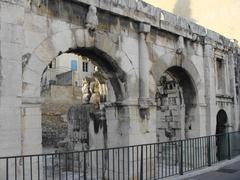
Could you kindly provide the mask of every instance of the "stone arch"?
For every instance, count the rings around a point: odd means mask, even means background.
[[[217,114],[216,119],[217,123],[216,128],[216,134],[219,134],[226,133],[227,129],[226,130],[226,126],[228,122],[228,116],[225,110],[221,109],[220,109]]]
[[[124,99],[126,95],[124,85],[126,78],[126,74],[120,67],[117,62],[116,56],[117,52],[116,44],[106,35],[101,33],[97,33],[93,36],[85,29],[69,29],[57,33],[47,38],[38,45],[33,51],[30,55],[23,68],[23,91],[22,93],[23,99],[36,98],[40,97],[40,81],[42,73],[45,67],[49,64],[51,60],[57,56],[62,53],[75,53],[89,56],[91,58],[106,72],[114,89],[117,101],[120,101]]]
[[[41,89],[40,85],[42,74],[47,65],[56,57],[62,53],[76,53],[89,56],[104,70],[110,81],[116,98],[116,103],[109,105],[108,109],[113,108],[116,114],[121,113],[125,114],[128,118],[128,111],[121,107],[117,107],[117,104],[121,103],[127,96],[127,90],[126,75],[119,64],[119,58],[117,58],[118,50],[116,43],[105,33],[95,32],[92,36],[87,29],[67,29],[49,36],[39,44],[35,48],[31,53],[27,53],[24,59],[22,75],[22,103],[23,113],[21,117],[23,122],[29,120],[34,121],[36,125],[35,129],[26,125],[24,128],[27,129],[23,132],[24,140],[27,142],[30,136],[26,133],[36,131],[36,139],[33,144],[30,140],[28,146],[28,147],[32,147],[34,143],[35,149],[30,148],[24,151],[29,154],[35,152],[35,151],[41,153],[42,132],[41,123],[42,118],[41,115],[41,106],[42,102],[41,97]],[[117,120],[118,116],[116,116],[116,124]]]
[[[227,159],[228,155],[227,147],[228,147],[228,138],[226,134],[224,134],[228,132],[227,131],[228,118],[227,114],[225,110],[222,109],[218,111],[216,118],[217,123],[216,130],[216,142],[217,150],[216,155],[218,160],[220,161],[226,159]]]
[[[159,80],[163,73],[167,71],[167,69],[171,68],[172,67],[178,67],[183,69],[188,74],[191,79],[191,80],[193,83],[194,88],[196,91],[196,100],[197,104],[203,103],[202,104],[206,103],[205,102],[205,99],[203,98],[205,90],[204,87],[204,78],[191,60],[184,58],[184,56],[182,56],[170,53],[168,53],[161,56],[157,58],[159,59],[156,59],[157,63],[157,64],[152,67],[153,75],[156,80]]]
[[[157,121],[161,121],[163,127],[168,127],[164,129],[166,138],[167,136],[175,138],[169,140],[175,140],[180,138],[189,138],[194,136],[194,131],[199,127],[196,122],[197,100],[197,90],[194,81],[189,73],[184,68],[177,66],[172,66],[165,70],[165,71],[162,75],[161,79],[158,83],[157,94],[156,92],[157,108],[157,113],[159,113],[158,117],[162,117]]]

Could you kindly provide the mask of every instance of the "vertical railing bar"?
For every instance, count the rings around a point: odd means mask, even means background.
[[[171,164],[174,165],[174,161],[173,163],[174,159],[173,149],[174,145],[173,147],[173,143],[172,141],[170,147],[171,151],[170,149],[171,154],[170,161],[171,159]],[[170,175],[173,175],[174,173],[174,168],[172,165]]]
[[[24,156],[22,161],[23,165],[22,163],[23,166],[23,180],[25,180],[25,169]]]
[[[45,179],[47,180],[47,155],[44,155],[45,160],[44,165],[45,163]]]
[[[98,178],[98,150],[96,150],[96,169],[97,173],[96,171],[97,175],[97,180]]]
[[[200,167],[202,167],[202,158],[200,157],[204,157],[202,155],[202,144],[201,146],[202,141],[202,137],[201,136],[199,143],[199,150],[200,148],[199,155]]]
[[[203,159],[204,158],[200,158],[205,156],[203,155],[202,151],[203,149],[202,148],[202,136],[200,139],[200,146],[199,144],[200,148],[200,157],[199,156],[200,160],[200,164],[202,168],[203,166],[203,161],[202,163]]]
[[[202,137],[198,138],[198,144],[197,142],[198,146],[198,162],[199,166],[198,164],[199,168],[203,167],[201,165],[201,138]]]
[[[140,180],[143,180],[143,145],[141,145],[141,151],[140,164]]]
[[[132,147],[132,177],[135,177],[134,166],[135,162],[134,161],[134,148],[136,147]]]
[[[187,171],[187,163],[188,165],[187,161],[188,162],[187,158],[188,154],[186,154],[187,152],[187,146],[188,148],[187,144],[187,140],[184,140],[184,172]]]
[[[93,163],[92,165],[93,161],[92,160],[92,152],[91,150],[90,154],[91,168],[90,167],[91,175],[91,180],[93,179],[93,174],[92,167]]]
[[[191,163],[192,167],[190,167],[190,170],[193,170],[194,164],[194,152],[192,146],[193,148],[193,141],[194,140],[190,139],[190,148],[191,154],[190,152],[191,156],[190,155],[191,159]]]
[[[196,139],[193,139],[193,171],[196,167],[196,150],[195,143]]]
[[[203,140],[204,148],[204,159],[205,163],[204,161],[204,166],[207,166],[207,148],[206,137],[204,137],[204,142]]]
[[[199,168],[198,159],[198,149],[199,151],[198,146],[198,138],[196,138],[195,143],[196,157],[196,168]]]
[[[137,146],[137,179],[139,179],[139,146]]]
[[[207,151],[208,157],[208,166],[211,166],[211,139],[209,138],[211,138],[209,135],[208,139],[208,143],[207,148],[208,146],[208,153]]]
[[[84,180],[88,179],[87,178],[86,171],[86,152],[84,150],[83,154],[84,152]]]
[[[67,165],[68,161],[68,157],[66,152],[65,154],[65,166],[66,174],[65,172],[66,178],[66,180],[68,179],[68,163]]]
[[[164,168],[165,170],[164,165],[163,156],[165,154],[164,149],[163,145],[165,144],[163,142],[161,145],[161,151],[162,149],[161,154],[161,159],[162,169],[161,167],[162,175],[162,179],[164,177],[165,173]],[[164,154],[163,154],[163,153],[164,153]]]
[[[33,178],[32,173],[32,156],[30,156],[30,179],[32,180],[32,176]]]
[[[10,179],[9,178],[9,173],[8,170],[9,172],[8,167],[8,158],[6,158],[6,180]]]
[[[130,176],[130,169],[129,171],[130,166],[129,153],[129,147],[127,148],[128,154],[127,156],[128,160],[128,180],[129,180]]]
[[[207,148],[206,143],[206,139],[204,136],[203,140],[204,152],[204,166],[207,166],[207,155],[206,150]]]
[[[123,180],[125,179],[125,166],[124,168],[125,162],[124,151],[124,147],[122,148],[123,158]]]
[[[152,158],[151,154],[152,152],[151,147],[151,143],[150,145],[150,180],[152,177]]]
[[[183,175],[183,140],[180,140],[180,175]]]
[[[190,139],[186,140],[187,148],[187,160],[186,167],[187,171],[189,171],[190,159],[190,151],[189,147],[190,149],[189,140]]]
[[[215,155],[217,151],[217,150],[216,146],[213,147],[214,144],[212,144],[216,142],[216,137],[215,135],[215,140],[214,142],[214,137],[211,137],[211,146],[213,150],[214,148],[214,151],[211,155],[212,158],[213,156],[214,160],[214,165],[217,161],[217,157]],[[218,137],[219,137],[219,136],[218,135]],[[211,151],[212,151],[212,150],[211,149]]]
[[[110,155],[110,150],[107,150],[108,157],[107,161],[108,159],[108,180],[110,176],[110,171],[109,173],[110,169],[110,161],[109,163]]]
[[[59,176],[59,180],[61,180],[61,154],[59,152],[58,157],[59,165],[58,163],[59,168],[58,166],[59,169],[59,173],[58,171]]]
[[[168,151],[168,176],[170,176],[171,171],[170,173],[171,167],[170,168],[171,159],[171,153],[170,155],[171,151],[171,145],[170,147],[171,142],[169,142],[168,145],[169,150]]]
[[[157,158],[158,163],[157,161],[158,167],[158,178],[160,178],[160,159],[159,152],[160,154],[159,150],[159,146],[160,144],[158,142],[157,147],[157,156],[158,160]]]
[[[74,180],[74,151],[72,154],[72,180]]]
[[[102,157],[101,155],[102,159],[102,179],[105,179],[104,174],[104,169],[105,171],[104,167],[105,163],[104,165],[104,150],[101,150],[102,154],[101,152]]]
[[[17,158],[15,156],[15,180],[17,180]]]
[[[115,156],[114,149],[112,149],[113,157],[113,180],[115,180]]]
[[[156,144],[154,144],[154,180],[156,177]]]
[[[40,178],[40,161],[39,163],[40,160],[38,155],[37,158],[38,164],[37,162],[38,166],[38,180],[40,180],[41,176]]]
[[[78,154],[78,179],[80,180],[81,178],[81,163],[80,156],[80,152],[76,153]]]
[[[195,154],[195,139],[192,139],[192,144],[193,158],[193,165],[192,170],[196,169],[195,168],[196,161],[194,160],[196,159]]]
[[[118,180],[120,179],[120,154],[119,150],[120,151],[118,147],[117,151],[118,149],[117,153],[118,152]]]
[[[198,139],[196,137],[195,142],[195,149],[196,159],[195,157],[196,164],[195,169],[199,168],[198,167],[198,154],[197,141]]]
[[[54,180],[55,169],[54,166],[54,155],[52,153],[52,179]]]
[[[145,149],[146,153],[145,151],[146,154],[145,154],[146,168],[146,179],[148,179],[148,166],[147,168],[148,162],[148,145],[145,145]]]

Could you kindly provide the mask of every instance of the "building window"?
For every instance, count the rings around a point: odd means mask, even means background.
[[[82,65],[82,71],[84,72],[88,72],[88,62],[83,62]]]
[[[71,70],[73,71],[77,71],[77,60],[71,60]]]
[[[50,70],[51,69],[53,68],[53,65],[51,61],[48,66]]]
[[[55,59],[51,61],[48,66],[50,68],[48,69],[56,68],[56,59]]]

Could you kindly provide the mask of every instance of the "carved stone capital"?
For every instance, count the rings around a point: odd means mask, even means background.
[[[139,33],[150,33],[151,29],[151,25],[143,22],[142,21],[139,25]]]

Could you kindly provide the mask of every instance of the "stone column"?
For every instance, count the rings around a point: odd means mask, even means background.
[[[207,39],[205,39],[204,52],[204,74],[205,88],[205,92],[206,110],[206,133],[207,135],[214,134],[216,129],[216,90],[215,83],[214,64],[214,49],[212,44],[211,46],[211,42]]]
[[[240,103],[240,71],[238,67],[237,69],[238,82],[237,86],[238,84],[238,93],[237,97],[238,101],[238,109],[239,111]],[[240,48],[237,48],[236,57],[237,58],[236,61],[237,61],[236,66],[239,67],[240,65]],[[238,121],[239,126],[238,124],[238,131],[240,128],[240,124]],[[238,117],[240,117],[240,110],[238,113]]]
[[[147,32],[148,33],[150,33],[151,26],[149,24],[141,23],[139,29],[139,101],[140,109],[147,109],[149,106],[149,65],[149,54],[146,42],[145,40]]]
[[[239,129],[237,129],[238,123],[238,110],[239,108],[237,100],[236,87],[237,87],[236,84],[235,69],[234,65],[235,61],[234,56],[234,50],[233,50],[231,51],[230,51],[228,55],[229,65],[230,66],[229,69],[229,76],[230,84],[229,82],[230,88],[230,95],[234,97],[234,103],[233,105],[234,109],[233,107],[231,114],[232,112],[232,117],[234,117],[235,118],[231,120],[230,119],[231,123],[230,125],[234,128],[232,130],[234,131]],[[229,131],[231,131],[230,128]],[[228,123],[230,123],[229,121]]]
[[[41,119],[42,121],[41,114],[41,99],[36,97],[34,98],[30,98],[22,97],[21,116],[21,139],[22,139],[21,143],[21,148],[22,154],[33,154],[42,153],[42,134]]]

